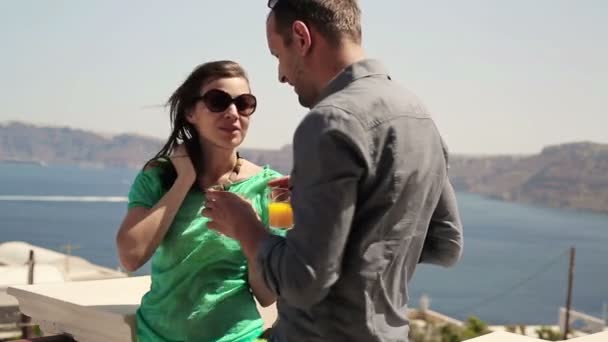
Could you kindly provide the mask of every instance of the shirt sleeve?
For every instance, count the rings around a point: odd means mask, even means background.
[[[136,207],[152,208],[162,197],[162,188],[160,176],[160,171],[158,167],[155,167],[150,169],[140,171],[136,176],[130,189],[128,196],[128,209]]]
[[[463,244],[463,228],[460,217],[456,198],[454,190],[447,176],[444,185],[438,204],[432,215],[430,223],[420,259],[420,263],[428,263],[448,267],[454,265],[460,258],[462,254]]]
[[[293,306],[305,308],[310,307],[322,300],[328,293],[330,288],[339,278],[346,241],[350,233],[358,194],[358,183],[366,169],[363,139],[366,136],[360,123],[345,112],[333,107],[317,109],[309,113],[298,127],[294,136],[294,168],[291,175],[292,191],[292,204],[294,212],[294,226],[285,237],[271,236],[262,242],[257,257],[259,268],[268,287]]]

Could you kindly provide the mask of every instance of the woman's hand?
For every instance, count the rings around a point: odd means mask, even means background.
[[[249,201],[234,193],[226,191],[208,190],[206,196],[205,208],[201,212],[202,215],[210,219],[206,227],[234,239],[239,240],[250,233],[252,228],[262,225],[256,212]]]
[[[211,190],[206,192],[206,198],[205,207],[202,211],[202,216],[209,218],[207,227],[229,237],[239,241],[245,255],[250,259],[254,259],[257,252],[259,242],[269,234],[253,208],[249,202],[238,195],[227,191],[219,191]]]
[[[196,179],[196,172],[191,159],[188,153],[184,144],[179,144],[173,151],[170,159],[173,165],[176,170],[178,179],[184,181],[190,185],[194,183]]]

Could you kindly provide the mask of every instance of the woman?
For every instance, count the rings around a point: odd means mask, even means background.
[[[170,98],[168,102],[173,130],[166,144],[136,177],[129,193],[128,211],[117,234],[117,245],[121,262],[128,271],[134,271],[151,259],[151,289],[142,299],[137,315],[137,333],[140,341],[252,341],[262,333],[262,323],[253,296],[265,307],[276,300],[256,274],[253,264],[249,265],[236,241],[207,229],[207,218],[200,216],[205,202],[205,189],[220,188],[237,193],[249,200],[264,222],[268,223],[267,203],[268,181],[281,175],[267,167],[260,167],[240,157],[236,150],[245,138],[251,117],[256,108],[256,99],[251,93],[247,74],[237,63],[230,61],[217,61],[204,64],[196,68]]]

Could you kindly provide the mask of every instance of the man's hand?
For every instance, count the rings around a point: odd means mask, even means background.
[[[272,201],[278,200],[281,201],[290,201],[291,191],[290,176],[286,176],[278,178],[269,181],[267,184],[271,190],[271,195]]]
[[[226,191],[219,191],[209,190],[206,194],[206,202],[205,207],[202,211],[202,215],[210,219],[207,225],[209,229],[214,230],[222,234],[237,240],[241,243],[244,253],[249,257],[254,257],[257,250],[257,246],[260,241],[267,233],[257,214],[249,202],[236,194]]]
[[[289,176],[286,176],[278,178],[272,180],[268,182],[268,186],[272,188],[282,188],[289,189],[291,186],[290,182],[290,178]]]

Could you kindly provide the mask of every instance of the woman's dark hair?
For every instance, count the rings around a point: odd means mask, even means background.
[[[165,189],[170,188],[178,175],[169,158],[173,150],[178,144],[183,142],[191,159],[197,175],[201,174],[203,170],[202,153],[198,133],[195,127],[187,121],[186,117],[196,104],[202,87],[208,83],[223,78],[243,78],[249,82],[246,72],[238,63],[227,60],[210,62],[197,66],[182,84],[176,89],[167,102],[169,110],[172,131],[166,143],[156,155],[144,165],[144,170],[149,166],[161,167],[162,173],[162,184]]]

